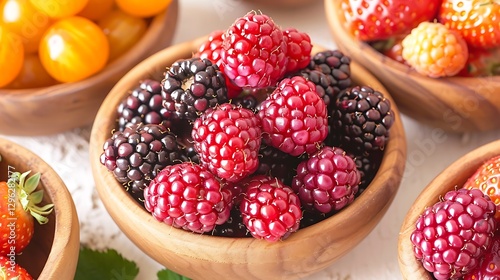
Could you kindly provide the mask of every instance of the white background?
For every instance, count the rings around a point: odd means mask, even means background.
[[[402,119],[408,142],[408,156],[406,172],[399,191],[386,215],[368,237],[344,257],[325,270],[306,279],[401,279],[397,259],[397,240],[400,226],[408,209],[421,190],[444,168],[464,154],[477,147],[499,138],[500,131],[462,135],[454,134],[442,134],[440,129],[424,126],[403,115]],[[94,189],[88,154],[90,127],[84,127],[56,135],[37,137],[20,137],[0,135],[16,142],[36,152],[55,169],[66,183],[73,196],[81,224],[81,242],[94,248],[115,248],[127,258],[136,261],[140,268],[139,279],[156,279],[156,272],[162,267],[139,250],[123,235],[105,211]],[[238,0],[180,0],[179,19],[174,43],[190,40],[209,33],[217,29],[226,29],[237,17],[242,16],[251,10],[258,10],[272,17],[276,23],[282,27],[294,27],[309,34],[314,42],[329,48],[335,48],[335,43],[331,38],[324,12],[323,1],[317,1],[310,5],[296,9],[272,8],[261,5],[250,4],[246,1]]]

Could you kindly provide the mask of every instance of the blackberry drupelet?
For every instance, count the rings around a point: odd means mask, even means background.
[[[134,124],[125,128],[125,131],[117,131],[109,138],[104,143],[100,161],[108,170],[112,171],[115,177],[134,198],[142,203],[143,199],[143,190],[156,175],[165,166],[187,161],[187,159],[177,142],[176,135],[163,126],[156,124]]]
[[[256,111],[259,103],[256,97],[252,94],[246,94],[233,98],[231,101],[231,103],[241,107],[244,108],[254,111]]]
[[[331,112],[330,125],[330,130],[334,133],[330,133],[331,138],[327,141],[327,145],[340,147],[347,151],[356,155],[368,155],[374,151],[380,150],[384,150],[388,140],[390,129],[394,122],[394,114],[392,111],[390,101],[384,97],[382,93],[368,86],[354,86],[354,87],[344,90],[338,95],[335,101],[334,107]]]
[[[163,106],[172,114],[174,118],[185,119],[193,121],[203,112],[207,109],[219,104],[228,102],[227,88],[224,74],[220,71],[218,66],[214,64],[208,59],[195,58],[183,59],[178,60],[171,65],[166,73],[164,78],[161,82],[162,86],[162,96],[164,100]]]
[[[137,124],[141,123],[146,124],[162,124],[168,128],[170,125],[170,113],[163,106],[163,99],[161,95],[161,86],[160,82],[151,79],[147,79],[140,82],[138,86],[132,90],[128,96],[121,102],[117,109],[118,115],[118,129],[122,132],[129,124]]]

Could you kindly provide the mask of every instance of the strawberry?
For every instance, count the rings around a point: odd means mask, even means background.
[[[12,261],[10,257],[0,256],[0,280],[32,280],[33,278],[25,269],[13,260]]]
[[[447,27],[460,33],[464,38],[470,47],[481,48],[491,48],[500,46],[500,5],[499,1],[471,0],[443,0],[437,16],[439,22],[443,23]]]
[[[480,77],[493,76],[500,75],[500,47],[492,49],[469,49],[469,56],[465,66],[457,75],[464,77]]]
[[[498,280],[500,276],[500,233],[498,230],[493,237],[492,244],[481,259],[477,268],[470,272],[464,276],[463,280]]]
[[[40,180],[40,174],[38,173],[28,178],[30,171],[24,173],[12,172],[7,182],[0,182],[0,226],[0,255],[11,257],[22,252],[30,242],[34,232],[34,222],[35,218],[40,224],[48,223],[48,218],[44,216],[47,215],[53,210],[53,204],[48,204],[41,207],[37,205],[43,200],[43,190],[36,190]]]
[[[466,182],[463,186],[463,188],[470,189],[478,189],[489,196],[493,202],[497,205],[497,209],[495,215],[495,219],[500,222],[500,156],[496,156],[483,163],[476,171]]]
[[[421,22],[432,20],[436,15],[439,8],[439,1],[431,0],[410,1],[406,0],[341,0],[341,8],[346,20],[347,26],[358,39],[365,41],[384,40],[396,35],[407,33]]]

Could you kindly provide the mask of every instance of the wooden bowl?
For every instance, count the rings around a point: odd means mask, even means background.
[[[293,279],[305,276],[325,268],[356,246],[378,223],[390,205],[399,187],[406,161],[406,139],[397,107],[393,108],[397,120],[391,130],[391,136],[377,175],[368,188],[349,206],[337,214],[317,224],[300,230],[282,242],[271,243],[253,238],[232,238],[193,234],[183,230],[174,228],[157,221],[126,192],[113,176],[99,161],[103,144],[116,126],[116,107],[132,88],[136,87],[141,79],[152,78],[159,80],[166,67],[178,59],[191,57],[204,38],[170,47],[148,58],[134,68],[118,82],[106,98],[98,112],[91,133],[90,148],[91,164],[97,190],[108,212],[124,233],[145,253],[163,265],[181,274],[194,279]],[[386,91],[378,81],[354,61],[351,66],[354,83],[370,85],[385,93]],[[316,47],[312,52],[316,52],[322,48]]]
[[[0,163],[0,180],[4,181],[8,180],[8,171],[16,171],[21,173],[31,170],[31,175],[39,172],[41,176],[41,183],[38,188],[44,189],[44,198],[42,205],[53,203],[54,209],[51,214],[47,216],[49,220],[48,224],[40,225],[35,221],[34,235],[30,243],[25,249],[22,254],[16,257],[16,261],[28,271],[34,279],[73,279],[75,274],[78,259],[80,242],[79,223],[74,203],[71,196],[64,183],[52,168],[34,153],[8,140],[0,138],[0,155],[2,159]]]
[[[444,195],[448,191],[454,190],[456,186],[461,187],[467,180],[484,162],[495,156],[500,155],[500,140],[498,140],[482,146],[466,154],[457,160],[445,169],[430,182],[416,199],[406,215],[400,230],[398,245],[399,266],[404,279],[412,279],[433,280],[432,274],[426,271],[421,264],[415,257],[413,251],[413,246],[410,240],[410,236],[415,227],[416,222],[420,214],[428,207],[439,201],[439,197]]]
[[[109,64],[98,73],[82,81],[71,83],[63,83],[47,87],[34,89],[0,89],[0,134],[11,135],[47,135],[86,125],[91,125],[100,105],[109,91],[122,76],[138,63],[152,54],[170,45],[174,34],[177,21],[178,9],[178,0],[173,0],[168,9],[164,12],[154,17],[150,23],[147,31],[141,39],[128,52]]]
[[[500,114],[500,97],[497,93],[500,89],[500,76],[476,78],[472,77],[453,77],[434,79],[419,74],[409,67],[383,55],[370,46],[354,37],[345,27],[345,19],[341,12],[340,1],[332,0],[325,0],[325,11],[332,36],[339,49],[357,61],[377,77],[390,92],[403,113],[421,122],[434,127],[438,127],[450,132],[463,132],[486,131],[500,128],[500,123],[494,121]]]

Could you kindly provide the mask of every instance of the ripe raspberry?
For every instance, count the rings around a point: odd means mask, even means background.
[[[240,207],[244,223],[247,227],[253,237],[266,240],[272,242],[285,239],[292,233],[298,230],[302,214],[299,197],[293,191],[293,190],[275,178],[263,175],[257,175],[244,181],[244,186],[245,192]]]
[[[225,32],[226,31],[220,30],[216,30],[211,33],[206,41],[202,43],[198,50],[199,51],[192,56],[194,57],[198,57],[202,59],[209,59],[212,63],[217,65],[223,73],[224,69],[221,65],[222,63],[221,56],[222,44]],[[241,93],[242,89],[234,84],[228,77],[224,74],[226,80],[226,84],[228,92],[228,98],[235,98]]]
[[[377,150],[383,150],[385,147],[389,138],[389,133],[394,121],[394,115],[392,111],[390,101],[384,97],[382,93],[368,86],[356,86],[341,92],[336,98],[330,120],[330,128],[334,133],[329,134],[330,138],[326,141],[329,146],[338,146],[351,153],[358,155],[367,155]]]
[[[447,28],[443,24],[436,22],[422,22],[416,28],[412,29],[411,33],[404,38],[402,42],[402,56],[405,61],[419,73],[434,78],[436,78],[456,75],[466,64],[468,57],[468,48],[466,42],[458,33]]]
[[[287,62],[287,46],[282,31],[269,16],[262,14],[255,14],[255,12],[251,12],[236,20],[227,30],[224,39],[221,52],[223,71],[235,85],[244,88],[248,87],[253,88],[263,88],[275,85],[285,74]]]
[[[212,231],[216,225],[220,225],[226,222],[230,216],[230,212],[232,207],[232,195],[231,191],[223,187],[216,177],[204,167],[196,164],[186,162],[168,166],[161,170],[151,182],[144,190],[145,207],[153,216],[156,219],[174,227],[198,233],[202,233]]]
[[[143,201],[143,190],[156,175],[159,171],[168,165],[177,164],[175,163],[186,161],[187,159],[177,141],[176,136],[162,125],[148,124],[149,125],[136,124],[126,127],[123,132],[119,131],[115,132],[111,137],[107,139],[103,145],[103,152],[100,158],[101,163],[109,170],[113,172],[114,177],[120,182],[135,199],[139,201]]]
[[[293,73],[302,69],[308,66],[311,60],[311,54],[312,46],[310,37],[307,33],[301,32],[294,28],[287,28],[282,31],[286,40],[287,44],[287,52],[288,62],[286,68],[286,73]]]
[[[175,117],[180,119],[195,120],[201,113],[210,108],[228,101],[227,90],[224,74],[220,71],[218,66],[214,64],[208,59],[192,58],[188,59],[180,59],[173,63],[168,69],[162,82],[162,96],[164,99],[164,107]]]
[[[229,103],[224,103],[208,110],[197,119],[193,124],[192,137],[194,141],[194,146],[200,157],[201,164],[205,166],[211,171],[219,177],[230,182],[236,182],[253,173],[258,167],[259,161],[258,154],[261,142],[261,130],[259,121],[255,114],[251,110],[239,107]]]
[[[308,159],[300,163],[297,169],[297,173],[292,182],[292,188],[299,196],[304,209],[322,213],[330,213],[333,211],[339,211],[354,201],[355,196],[358,191],[360,180],[360,174],[356,167],[354,160],[341,148],[325,146],[320,150]]]
[[[490,248],[481,259],[477,268],[463,276],[463,280],[498,280],[500,276],[500,233],[498,230],[493,238],[492,244]]]
[[[459,279],[469,273],[477,267],[480,260],[491,246],[496,224],[494,217],[496,205],[478,189],[469,190],[464,188],[450,191],[445,194],[442,200],[427,208],[417,220],[415,229],[410,237],[413,244],[415,257],[422,262],[425,269],[433,274],[436,279]]]
[[[300,76],[282,79],[277,88],[260,104],[258,115],[262,123],[263,139],[266,144],[277,148],[294,156],[298,156],[305,153],[311,154],[317,151],[319,146],[327,136],[328,130],[326,105],[316,92],[316,86],[311,82]]]

